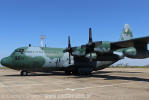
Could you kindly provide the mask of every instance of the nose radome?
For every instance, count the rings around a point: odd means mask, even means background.
[[[2,59],[1,60],[1,65],[6,66],[7,66],[7,57]]]
[[[1,59],[1,65],[4,65],[4,59],[5,58]]]
[[[1,59],[1,65],[3,65],[3,59]]]

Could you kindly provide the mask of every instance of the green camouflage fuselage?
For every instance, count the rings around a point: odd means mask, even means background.
[[[89,72],[96,70],[100,70],[105,68],[121,59],[125,57],[141,59],[148,58],[149,56],[149,52],[147,49],[147,45],[149,42],[149,37],[137,38],[133,39],[132,37],[133,37],[132,33],[128,24],[125,24],[124,28],[121,35],[120,41],[115,42],[111,42],[101,41],[92,42],[91,27],[89,30],[89,43],[87,44],[76,47],[71,48],[70,39],[70,37],[68,37],[68,48],[66,49],[61,48],[35,47],[22,47],[17,49],[8,57],[4,58],[1,60],[1,64],[8,67],[16,70],[35,71],[43,72],[56,71],[64,71],[73,70]]]
[[[20,47],[22,48],[18,48],[8,57],[3,59],[3,65],[16,70],[20,70],[37,71],[42,71],[46,72],[53,71],[58,71],[58,70],[62,71],[70,68],[70,69],[83,67],[87,68],[91,68],[91,70],[99,70],[107,67],[115,62],[119,60],[120,59],[116,60],[100,61],[98,60],[99,58],[97,54],[98,53],[92,53],[94,59],[91,63],[89,60],[89,56],[87,55],[84,57],[80,56],[80,57],[71,56],[71,61],[70,65],[68,60],[69,56],[69,53],[63,53],[64,48],[59,48],[37,47]],[[109,52],[110,48],[109,42],[103,42],[102,45],[101,45],[97,48],[96,49],[101,52]],[[80,47],[78,47],[75,52],[77,52],[80,54],[84,54],[85,50]],[[123,58],[121,55],[119,58]]]

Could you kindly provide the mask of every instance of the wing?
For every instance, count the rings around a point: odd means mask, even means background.
[[[124,48],[133,47],[134,47],[142,49],[146,49],[147,47],[148,42],[149,44],[149,36],[146,37],[136,38],[128,40],[113,42],[111,42],[111,50],[113,51]]]

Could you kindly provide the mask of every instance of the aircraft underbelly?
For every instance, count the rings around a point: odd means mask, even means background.
[[[105,68],[111,65],[117,61],[97,61],[96,68],[98,70],[104,69]]]

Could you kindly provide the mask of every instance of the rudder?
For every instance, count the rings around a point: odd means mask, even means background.
[[[125,24],[120,38],[121,42],[123,40],[128,40],[133,38],[132,32],[130,28],[130,25],[129,24]]]

